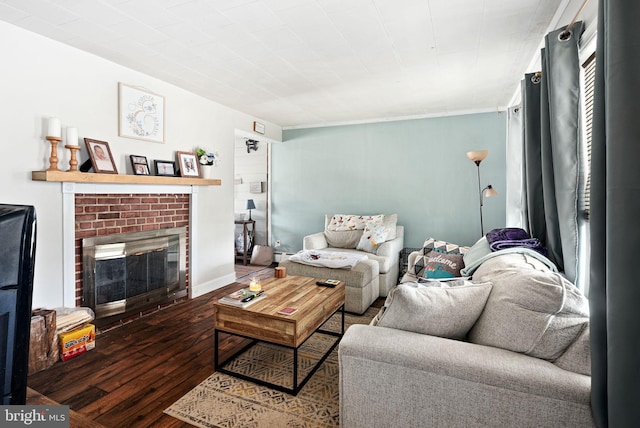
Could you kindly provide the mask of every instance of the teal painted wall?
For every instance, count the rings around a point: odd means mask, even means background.
[[[303,236],[324,230],[324,214],[385,214],[398,213],[398,223],[405,226],[405,247],[421,247],[426,238],[431,237],[461,244],[473,244],[480,236],[479,202],[476,166],[465,155],[470,150],[489,149],[489,156],[480,164],[482,185],[492,184],[500,195],[484,200],[484,232],[505,225],[506,152],[506,113],[489,113],[353,125],[287,130],[283,131],[283,143],[272,144],[272,246],[276,239],[282,241],[278,251],[295,252],[302,249]]]

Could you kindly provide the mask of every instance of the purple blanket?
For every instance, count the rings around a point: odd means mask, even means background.
[[[547,255],[547,251],[537,238],[531,238],[529,234],[524,230],[519,228],[501,228],[499,229],[495,229],[486,234],[486,238],[492,251],[496,251],[508,248],[519,247],[529,248],[545,256]]]

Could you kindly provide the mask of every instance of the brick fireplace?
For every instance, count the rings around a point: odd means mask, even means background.
[[[130,232],[135,232],[182,227],[187,227],[187,272],[186,283],[189,288],[189,249],[189,205],[190,194],[89,194],[77,193],[75,197],[75,296],[76,306],[82,306],[83,285],[82,280],[82,239],[85,238]]]
[[[100,237],[117,234],[183,227],[187,228],[186,281],[187,288],[189,283],[188,267],[189,259],[188,249],[189,225],[189,213],[190,195],[165,193],[161,194],[94,194],[76,193],[75,201],[75,306],[88,306],[82,301],[83,291],[82,239],[87,238]],[[160,307],[169,305],[176,302],[165,302],[158,306],[151,305],[145,310],[120,321],[126,321],[157,310]]]
[[[194,268],[192,247],[197,244],[197,238],[193,234],[198,232],[197,211],[200,182],[171,184],[162,182],[163,176],[151,183],[136,182],[134,177],[126,183],[68,181],[61,183],[63,224],[62,225],[63,306],[70,307],[83,306],[82,238],[95,237],[139,231],[144,232],[181,227],[186,229],[186,247],[184,252],[186,260],[185,284],[188,288],[188,297],[200,295],[202,288],[193,288],[194,278],[192,272]],[[144,315],[160,308],[156,307],[140,313],[136,316]],[[62,178],[67,179],[68,173],[64,173]],[[98,177],[107,181],[110,177]],[[202,183],[209,186],[213,183]]]
[[[189,260],[189,217],[190,195],[173,193],[153,194],[116,194],[112,193],[94,194],[76,193],[74,198],[75,230],[74,242],[75,246],[75,306],[87,306],[83,300],[83,270],[82,239],[87,238],[100,237],[125,233],[149,231],[182,227],[187,228],[186,263],[186,286],[189,286],[188,264]],[[124,322],[155,311],[162,307],[170,305],[176,302],[169,301],[155,306],[151,306],[140,312],[119,321]]]
[[[64,171],[32,171],[32,180],[59,184],[62,197],[62,222],[61,227],[62,249],[59,260],[50,260],[62,264],[62,307],[75,307],[82,303],[82,274],[77,265],[82,263],[78,248],[79,241],[84,235],[120,233],[130,230],[141,230],[147,233],[160,228],[177,225],[186,229],[185,262],[189,266],[184,273],[186,283],[188,277],[188,298],[195,298],[227,284],[236,278],[232,274],[210,280],[200,278],[197,253],[199,232],[199,189],[203,186],[221,186],[221,180],[183,177],[169,177],[110,174],[92,174]]]

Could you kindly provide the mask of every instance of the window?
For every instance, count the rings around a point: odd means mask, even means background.
[[[591,166],[592,129],[593,119],[595,75],[596,60],[595,62],[595,52],[583,62],[582,88],[583,104],[582,156],[581,169],[581,184],[579,196],[579,212],[583,214],[579,220],[579,243],[578,266],[578,274],[576,280],[576,284],[584,293],[587,297],[589,294],[589,283],[590,238],[589,228],[590,206]]]
[[[594,97],[595,77],[595,72],[596,62],[594,53],[583,63],[584,81],[584,147],[585,161],[583,165],[584,170],[582,175],[584,179],[583,193],[580,195],[579,208],[584,215],[584,219],[588,222],[590,213],[590,196],[591,174],[591,154],[592,132]]]

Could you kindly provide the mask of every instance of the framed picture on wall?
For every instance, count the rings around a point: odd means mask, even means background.
[[[265,132],[265,126],[264,124],[260,122],[254,121],[254,127],[253,125],[254,132],[261,134],[264,134]]]
[[[177,157],[178,167],[180,171],[180,175],[184,177],[200,177],[199,163],[196,153],[192,152],[185,152],[177,151]]]
[[[117,169],[108,144],[107,142],[86,138],[84,138],[93,168],[96,173],[105,173],[118,174]]]
[[[155,142],[164,143],[165,104],[164,97],[154,93],[144,88],[132,86],[119,82],[119,132],[119,136]]]

